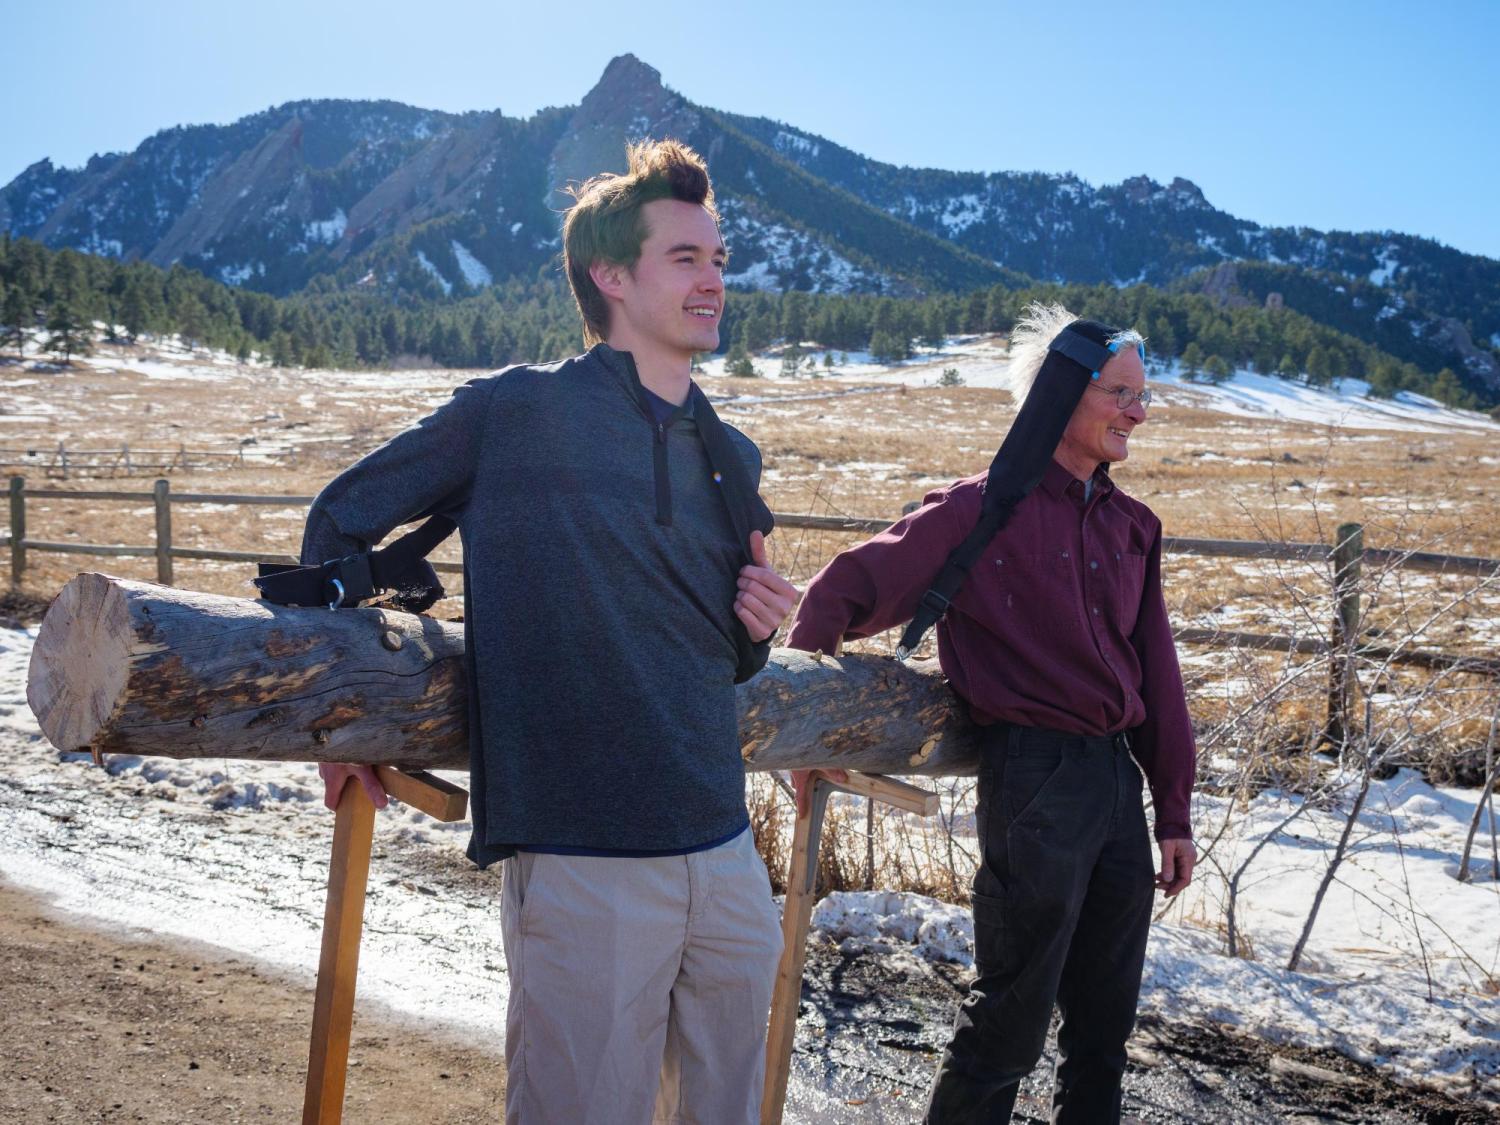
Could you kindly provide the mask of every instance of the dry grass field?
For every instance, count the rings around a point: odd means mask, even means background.
[[[120,347],[63,369],[13,364],[0,369],[0,453],[32,486],[149,491],[157,471],[61,473],[44,465],[60,442],[71,450],[188,450],[169,475],[173,492],[310,494],[350,462],[434,407],[473,372],[429,370],[382,373],[274,370],[196,356]],[[1500,558],[1494,429],[1379,430],[1231,415],[1207,408],[1199,391],[1173,386],[1160,396],[1116,476],[1122,486],[1157,511],[1170,537],[1331,542],[1339,522],[1361,522],[1366,546]],[[705,375],[702,384],[725,418],[755,438],[765,455],[764,493],[775,512],[893,518],[928,490],[985,468],[1014,410],[1007,392],[977,386],[923,387],[829,379],[732,379]],[[1326,714],[1327,659],[1185,646],[1182,653],[1200,738],[1203,783],[1223,791],[1276,781],[1297,784]],[[1370,666],[1361,668],[1360,712],[1390,747],[1383,764],[1418,763],[1436,780],[1479,781],[1496,706],[1496,681],[1470,675]],[[1177,625],[1325,638],[1333,615],[1329,565],[1171,556],[1164,567],[1170,607]],[[1436,575],[1388,567],[1364,572],[1361,635],[1373,643],[1488,656],[1500,637],[1500,580]],[[881,883],[961,897],[967,866],[951,831],[917,855],[867,856],[862,813],[840,846],[824,851],[832,886],[860,885],[874,871]],[[197,504],[172,507],[176,546],[295,553],[303,512],[297,508]],[[153,506],[145,496],[129,503],[35,499],[27,503],[28,537],[40,540],[149,545],[153,537]],[[100,559],[32,552],[24,576],[27,591],[47,598],[81,568],[152,580],[153,559]],[[800,585],[854,538],[840,533],[783,529],[772,540],[776,564]],[[250,565],[177,560],[176,585],[247,596]],[[757,782],[757,817],[781,821],[786,811],[772,784]],[[959,781],[944,812],[962,822],[967,794]],[[875,651],[892,651],[894,636],[866,642]],[[194,458],[194,452],[240,452],[245,457]],[[451,599],[436,610],[441,617],[459,612]],[[437,557],[455,559],[457,546],[448,543]]]

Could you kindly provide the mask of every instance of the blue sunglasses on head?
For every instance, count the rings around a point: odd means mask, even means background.
[[[1143,364],[1145,363],[1145,351],[1143,342],[1137,341],[1137,350],[1140,358]],[[1107,345],[1107,349],[1112,355],[1118,352],[1120,345],[1120,341],[1112,344]],[[1100,370],[1094,370],[1091,374],[1091,380],[1098,380],[1100,377]]]

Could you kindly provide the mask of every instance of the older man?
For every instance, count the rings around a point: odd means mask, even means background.
[[[1139,334],[1076,318],[1059,306],[1033,305],[1012,336],[1012,376],[1025,400],[990,470],[930,494],[921,508],[873,539],[836,557],[810,584],[787,643],[796,648],[832,652],[841,640],[866,637],[917,617],[901,642],[909,649],[937,616],[940,664],[984,732],[976,817],[983,857],[972,888],[977,973],[937,1072],[926,1115],[930,1123],[1007,1121],[1021,1082],[1041,1055],[1054,1002],[1062,1014],[1052,1120],[1095,1123],[1118,1120],[1126,1040],[1133,1027],[1152,899],[1153,869],[1142,797],[1142,769],[1151,786],[1161,861],[1154,885],[1170,896],[1187,886],[1195,860],[1188,809],[1196,752],[1160,583],[1161,523],[1149,509],[1117,488],[1107,470],[1127,457],[1131,433],[1147,416],[1143,346]]]

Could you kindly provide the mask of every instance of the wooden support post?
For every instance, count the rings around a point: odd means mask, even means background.
[[[15,474],[9,480],[9,508],[11,548],[11,586],[19,590],[22,586],[26,561],[25,539],[26,535],[25,490],[25,477]]]
[[[813,771],[808,780],[811,788],[808,812],[797,814],[783,916],[783,949],[775,980],[768,1032],[766,1070],[760,1125],[781,1125],[806,955],[806,941],[815,898],[818,847],[828,798],[835,789],[851,792],[929,817],[938,810],[938,795],[885,777],[848,772],[848,780],[836,783],[821,771]]]
[[[357,779],[347,781],[338,804],[314,1011],[310,1053],[302,1125],[336,1125],[341,1121],[365,895],[373,835],[374,805]]]
[[[345,784],[337,809],[303,1110],[302,1125],[339,1125],[342,1116],[365,897],[373,836],[375,806],[358,780],[351,779]],[[460,820],[466,815],[467,797],[465,791],[427,773],[406,774],[383,765],[375,770],[387,793],[441,820]]]
[[[155,518],[157,582],[170,587],[173,583],[171,505],[169,493],[169,481],[165,479],[156,479],[153,490]]]
[[[1335,614],[1331,629],[1328,715],[1324,738],[1335,747],[1342,746],[1348,734],[1348,718],[1352,701],[1353,675],[1353,652],[1357,642],[1360,613],[1359,585],[1362,559],[1362,524],[1346,523],[1338,526],[1334,548],[1334,582]]]

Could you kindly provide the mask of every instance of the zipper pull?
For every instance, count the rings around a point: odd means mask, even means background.
[[[656,424],[657,441],[665,444],[666,438],[664,423],[658,421]]]

